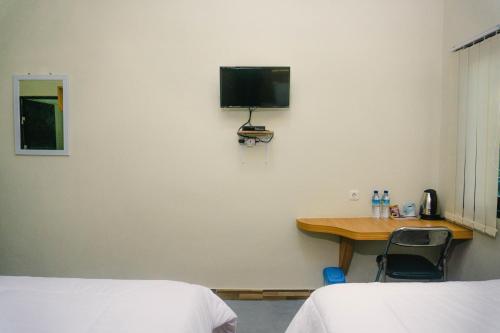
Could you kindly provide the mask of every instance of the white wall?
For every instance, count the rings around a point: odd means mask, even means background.
[[[456,152],[457,92],[456,88],[457,70],[457,54],[450,52],[452,46],[460,44],[500,23],[500,1],[496,0],[445,0],[444,15],[443,50],[443,102],[439,186],[443,205],[451,204],[454,199],[455,160]],[[449,265],[451,279],[462,280],[478,280],[496,278],[500,278],[500,266],[491,260],[500,254],[500,241],[498,236],[494,239],[475,232],[473,242],[456,242]]]
[[[0,0],[0,177],[0,273],[60,276],[179,279],[221,288],[309,288],[321,286],[321,268],[337,264],[339,239],[335,237],[306,234],[296,229],[296,216],[364,216],[370,214],[370,190],[389,188],[394,202],[418,201],[424,188],[437,187],[441,97],[442,1],[430,0],[325,0],[303,1],[255,0],[179,1],[75,1],[51,0],[29,1]],[[71,157],[31,157],[14,155],[12,119],[11,74],[40,73],[67,73],[70,79]],[[254,124],[264,124],[277,132],[269,148],[269,163],[265,164],[265,148],[240,150],[235,133],[248,114],[218,109],[218,67],[222,65],[290,65],[292,72],[291,106],[289,110],[256,112]],[[382,244],[358,244],[349,280],[366,282],[375,276],[374,254],[382,250]],[[361,199],[358,203],[346,200],[350,189],[360,189]]]

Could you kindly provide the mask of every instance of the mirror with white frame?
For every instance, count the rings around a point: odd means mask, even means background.
[[[27,155],[69,155],[68,142],[68,124],[69,120],[68,99],[68,80],[66,75],[17,75],[13,77],[15,150],[16,154]]]

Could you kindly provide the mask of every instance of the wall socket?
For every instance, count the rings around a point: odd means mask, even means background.
[[[358,201],[359,199],[359,191],[357,190],[350,190],[349,193],[349,200],[354,201]]]
[[[245,143],[247,147],[254,147],[256,144],[256,139],[254,138],[245,138]]]

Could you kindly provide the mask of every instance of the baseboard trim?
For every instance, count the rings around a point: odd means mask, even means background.
[[[307,299],[314,290],[307,290],[303,289],[299,290],[257,290],[235,289],[212,289],[212,291],[222,299],[225,300],[284,300],[303,299]]]

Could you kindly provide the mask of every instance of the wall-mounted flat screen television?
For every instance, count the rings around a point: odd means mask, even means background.
[[[285,108],[289,107],[290,78],[290,67],[220,67],[220,107],[225,108]]]

